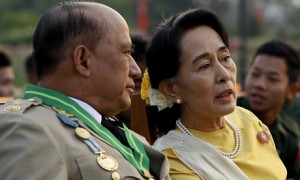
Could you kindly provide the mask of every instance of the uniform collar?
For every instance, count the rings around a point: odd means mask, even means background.
[[[101,114],[98,113],[93,107],[86,103],[78,99],[72,97],[68,97],[71,98],[73,100],[88,113],[89,113],[100,125],[102,121],[102,117]]]

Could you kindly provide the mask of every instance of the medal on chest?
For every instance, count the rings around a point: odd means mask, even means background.
[[[106,170],[109,171],[113,171],[117,170],[118,166],[118,162],[111,156],[107,155],[103,152],[99,152],[95,154],[99,154],[99,157],[97,157],[97,161],[100,166],[101,167]]]
[[[58,117],[65,123],[75,128],[75,134],[92,150],[97,156],[96,160],[99,166],[105,170],[108,171],[112,172],[112,176],[111,176],[113,180],[118,180],[121,178],[120,174],[116,171],[118,168],[118,163],[115,158],[109,155],[107,155],[103,148],[94,138],[90,133],[89,131],[79,126],[78,122],[77,122],[71,118],[69,118],[73,116],[70,114],[68,114],[69,117],[66,116],[66,113],[62,114],[58,113]]]

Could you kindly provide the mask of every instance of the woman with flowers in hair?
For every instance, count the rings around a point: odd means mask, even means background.
[[[236,106],[236,77],[237,71],[236,66],[231,57],[230,53],[227,33],[215,13],[206,9],[195,9],[173,16],[162,24],[151,40],[146,56],[146,62],[148,69],[144,75],[141,94],[143,99],[152,105],[157,107],[162,118],[157,119],[157,127],[166,134],[156,141],[153,146],[167,155],[171,168],[170,173],[173,179],[237,179],[241,180],[248,179],[286,179],[286,169],[277,154],[272,137],[268,128],[251,112]]]

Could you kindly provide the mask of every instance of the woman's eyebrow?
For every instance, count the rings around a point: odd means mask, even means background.
[[[209,56],[209,53],[207,52],[203,52],[205,53],[202,53],[196,56],[192,59],[192,64],[194,64],[205,57]]]

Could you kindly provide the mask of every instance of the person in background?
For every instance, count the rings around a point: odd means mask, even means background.
[[[131,54],[134,60],[135,60],[141,71],[141,73],[144,73],[146,67],[145,58],[146,51],[148,44],[148,38],[146,35],[137,33],[132,33],[131,36],[132,43],[134,47],[133,51]],[[142,77],[141,77],[134,79],[135,85],[135,92],[136,92],[140,93],[141,87]]]
[[[15,95],[14,91],[14,87],[15,77],[13,69],[10,58],[3,52],[0,52],[0,97],[4,98],[4,97],[6,98],[1,100],[7,101],[4,99],[11,99]]]
[[[276,151],[273,139],[268,128],[254,115],[250,111],[236,106],[236,79],[237,71],[235,63],[231,57],[227,33],[217,15],[209,9],[198,8],[186,11],[172,17],[161,24],[149,43],[149,47],[146,54],[146,63],[148,70],[144,75],[142,85],[142,98],[158,108],[159,112],[163,114],[165,118],[157,118],[158,128],[168,134],[161,137],[154,143],[153,147],[165,153],[169,160],[171,178],[176,179],[275,179],[282,180],[286,178],[286,170]]]
[[[18,99],[8,102],[0,108],[0,165],[0,179],[20,179],[24,180],[41,179],[77,180],[86,179],[169,179],[169,172],[167,159],[162,153],[149,146],[144,138],[129,130],[124,124],[113,116],[128,108],[131,102],[130,95],[134,93],[134,79],[140,76],[140,70],[131,56],[132,44],[129,34],[129,29],[125,20],[118,12],[107,6],[99,3],[70,1],[61,3],[47,10],[41,17],[34,33],[33,40],[33,57],[36,68],[36,73],[38,81],[38,86],[32,85],[27,86],[24,99]]]
[[[26,59],[25,61],[25,65],[24,65],[26,73],[27,79],[28,82],[33,85],[37,85],[37,79],[36,75],[34,62],[32,56],[33,55],[29,55]]]
[[[250,65],[245,81],[245,88],[246,96],[238,98],[237,104],[250,110],[269,127],[269,128],[274,140],[278,154],[288,170],[288,178],[296,178],[299,174],[299,162],[297,162],[298,147],[299,141],[299,135],[300,131],[298,126],[294,120],[287,114],[282,111],[282,106],[286,100],[292,101],[295,97],[295,91],[297,86],[297,82],[300,72],[300,61],[297,52],[289,45],[277,40],[272,40],[263,44],[258,48]]]
[[[136,62],[139,67],[141,71],[141,73],[144,73],[146,67],[145,60],[145,56],[146,50],[148,43],[148,38],[146,35],[137,33],[134,33],[130,35],[132,43],[134,47],[133,51],[132,51],[131,55]],[[127,110],[120,112],[116,117],[121,120],[125,123],[130,127],[131,116],[130,113],[130,109],[127,109]],[[134,79],[135,86],[134,91],[136,93],[140,93],[141,87],[142,77],[139,77]]]

